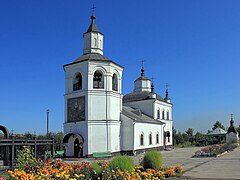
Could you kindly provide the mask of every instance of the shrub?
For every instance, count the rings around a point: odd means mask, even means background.
[[[116,171],[118,170],[132,172],[134,169],[134,165],[133,161],[130,157],[126,156],[118,156],[114,157],[110,162],[109,165],[110,169]]]
[[[146,152],[143,158],[142,164],[145,170],[146,169],[150,169],[148,168],[155,169],[159,169],[162,165],[162,156],[160,152],[156,151],[150,151]]]
[[[99,164],[97,162],[93,162],[91,165],[91,166],[96,172],[97,176],[100,176],[102,172],[102,169],[101,169]]]
[[[32,148],[29,146],[23,146],[23,149],[20,150],[19,148],[17,151],[16,164],[18,169],[21,170],[25,170],[30,167],[35,165],[36,164],[36,160],[34,156]]]

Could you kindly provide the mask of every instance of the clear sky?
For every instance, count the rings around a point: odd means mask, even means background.
[[[0,123],[16,133],[32,132],[36,131],[37,134],[46,132],[46,110],[50,108],[50,130],[55,132],[63,130],[64,112],[64,76],[63,65],[71,62],[82,54],[83,44],[83,34],[90,24],[91,8],[95,3],[96,24],[104,35],[104,55],[108,57],[124,67],[123,80],[123,95],[133,90],[134,81],[140,74],[141,65],[140,60],[145,59],[145,73],[150,78],[154,76],[155,91],[164,97],[166,83],[169,83],[169,92],[173,105],[174,126],[177,130],[184,131],[190,126],[195,131],[205,132],[212,127],[213,123],[218,120],[228,127],[230,113],[234,113],[235,125],[239,126],[240,120],[240,15],[240,0],[153,0],[149,1],[143,0],[106,0],[102,1],[92,0],[0,0]]]

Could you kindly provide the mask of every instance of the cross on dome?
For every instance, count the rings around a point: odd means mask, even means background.
[[[144,76],[144,62],[146,61],[142,60],[140,61],[142,65],[141,72],[141,76]]]

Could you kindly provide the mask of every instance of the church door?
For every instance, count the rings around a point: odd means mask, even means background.
[[[74,157],[79,157],[80,147],[79,139],[77,137],[74,142]]]

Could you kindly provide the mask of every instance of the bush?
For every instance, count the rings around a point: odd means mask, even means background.
[[[16,161],[16,165],[19,170],[25,170],[30,167],[35,165],[36,163],[36,159],[35,159],[33,151],[31,147],[29,146],[23,146],[23,148],[22,149],[18,149],[17,152]]]
[[[126,156],[118,156],[114,157],[110,162],[109,165],[110,169],[116,171],[118,170],[132,172],[134,169],[134,165],[133,161],[130,157]]]
[[[146,152],[143,158],[142,164],[145,170],[146,169],[150,169],[148,168],[155,169],[159,169],[162,165],[162,156],[160,152],[156,151],[150,151]]]
[[[97,162],[93,162],[91,165],[91,166],[96,172],[97,176],[100,176],[102,172],[102,169],[101,169],[99,164]]]

